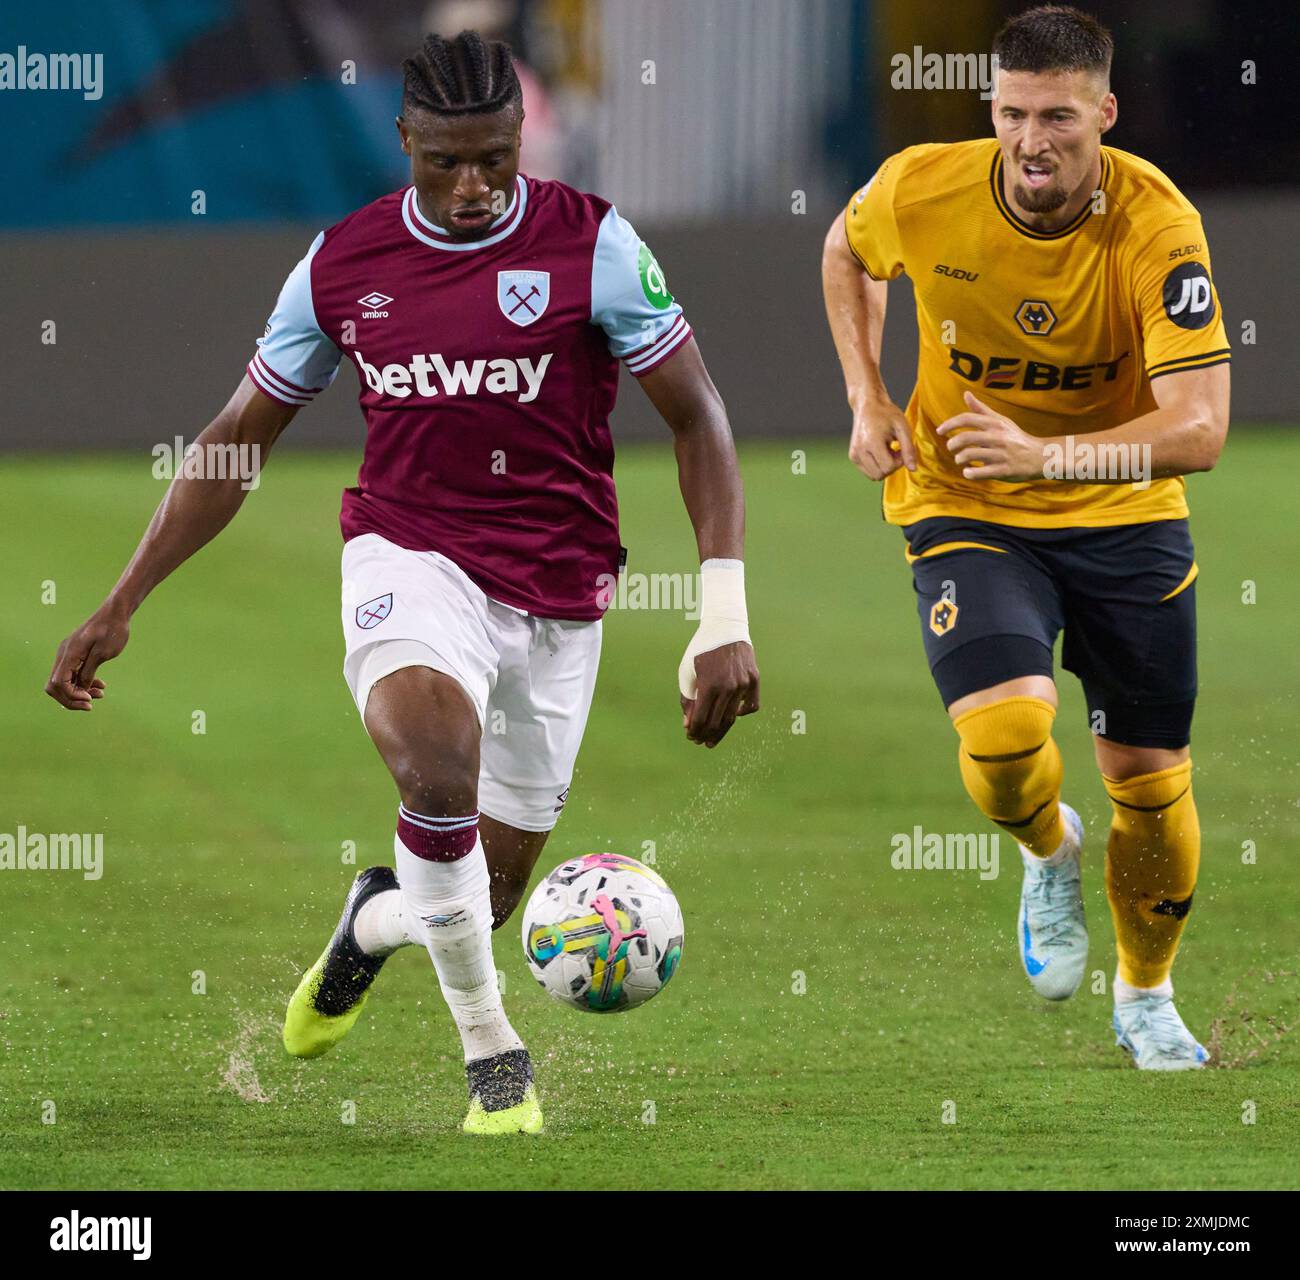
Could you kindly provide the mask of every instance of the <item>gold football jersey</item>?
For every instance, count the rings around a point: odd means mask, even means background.
[[[1018,218],[1003,196],[1001,150],[995,139],[913,146],[887,159],[844,210],[850,248],[873,279],[888,280],[905,271],[914,283],[920,342],[917,382],[906,411],[919,455],[916,473],[900,468],[885,479],[884,517],[898,525],[933,516],[964,516],[1021,527],[1105,526],[1186,516],[1184,479],[1165,478],[1138,485],[1047,479],[1023,483],[965,480],[935,427],[965,409],[966,389],[1035,436],[1085,438],[1153,410],[1152,378],[1228,361],[1230,353],[1199,214],[1162,172],[1134,155],[1103,146],[1101,185],[1074,222],[1053,232],[1037,231]],[[1064,454],[1061,475],[1088,476],[1087,449]]]

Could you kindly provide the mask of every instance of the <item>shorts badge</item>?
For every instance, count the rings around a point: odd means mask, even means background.
[[[935,635],[942,636],[951,631],[956,624],[958,616],[958,606],[950,600],[940,599],[932,606],[929,617],[929,625],[931,630]]]
[[[357,626],[362,629],[369,629],[373,628],[386,619],[391,614],[393,601],[392,592],[364,603],[358,607],[355,614]]]

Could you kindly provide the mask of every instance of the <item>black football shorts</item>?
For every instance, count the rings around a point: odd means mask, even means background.
[[[924,643],[932,674],[945,705],[984,688],[1027,675],[1053,676],[1053,646],[1063,632],[1062,667],[1078,676],[1083,686],[1093,731],[1109,740],[1126,745],[1179,748],[1188,744],[1197,686],[1194,551],[1186,519],[1096,528],[1028,529],[957,517],[924,518],[905,528]]]

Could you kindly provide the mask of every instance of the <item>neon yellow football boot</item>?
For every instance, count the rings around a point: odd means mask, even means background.
[[[463,1125],[466,1134],[491,1135],[520,1133],[537,1134],[543,1129],[543,1117],[534,1086],[531,1062],[527,1049],[512,1050],[468,1063],[466,1067],[470,1098],[470,1108]]]
[[[390,867],[372,867],[359,873],[349,893],[336,931],[318,961],[305,973],[288,1004],[283,1030],[283,1044],[290,1054],[300,1057],[315,1057],[325,1053],[348,1033],[359,1017],[373,983],[387,956],[370,956],[357,945],[353,931],[354,920],[362,905],[377,893],[398,889],[395,873]]]

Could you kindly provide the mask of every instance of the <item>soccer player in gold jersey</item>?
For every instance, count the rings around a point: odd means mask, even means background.
[[[910,147],[886,160],[829,229],[822,262],[826,306],[854,417],[849,457],[870,480],[883,481],[884,517],[903,528],[930,668],[958,736],[960,776],[978,809],[1019,841],[1025,867],[1016,942],[1031,986],[1050,1000],[1073,995],[1086,969],[1087,943],[1080,879],[1082,823],[1060,797],[1063,764],[1051,733],[1057,705],[1052,646],[1063,631],[1062,665],[1083,683],[1101,777],[1113,807],[1104,871],[1118,949],[1114,1025],[1118,1042],[1143,1070],[1201,1067],[1207,1055],[1175,1010],[1170,972],[1195,888],[1201,838],[1191,789],[1190,728],[1196,691],[1194,562],[1183,476],[1213,468],[1225,440],[1229,412],[1229,349],[1199,215],[1164,174],[1138,157],[1101,144],[1118,115],[1109,84],[1112,38],[1093,18],[1069,7],[1044,5],[1012,18],[995,37],[994,139]],[[905,411],[892,402],[878,370],[888,282],[905,271],[913,281],[920,338],[917,384]]]

